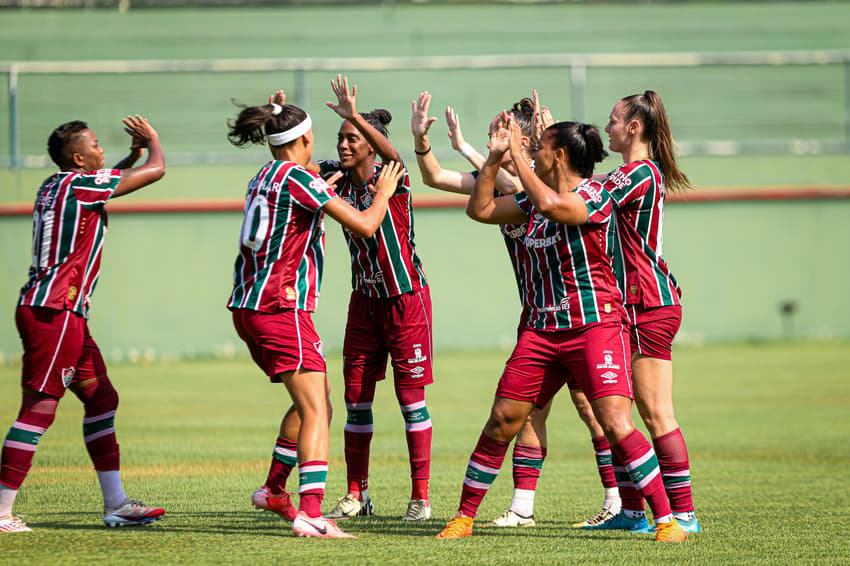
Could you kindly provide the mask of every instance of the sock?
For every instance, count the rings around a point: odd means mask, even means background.
[[[370,446],[374,430],[372,404],[375,392],[375,384],[365,386],[347,385],[345,395],[347,418],[344,428],[344,450],[347,473],[348,493],[360,497],[363,491],[368,491],[368,483]]]
[[[279,436],[276,441],[271,463],[265,484],[270,493],[278,495],[285,492],[286,483],[291,472],[297,465],[297,443],[284,437]]]
[[[115,432],[114,420],[119,401],[118,395],[108,378],[103,376],[85,389],[75,393],[84,406],[83,433],[87,451],[96,471],[111,471],[120,469],[120,454]]]
[[[299,493],[300,497],[299,506],[299,511],[303,511],[308,517],[316,518],[321,516],[321,506],[325,491],[328,469],[328,463],[325,461],[310,461],[299,464]]]
[[[12,513],[12,508],[16,497],[18,493],[18,490],[5,487],[6,486],[0,486],[0,518],[8,518]]]
[[[463,485],[459,513],[468,517],[475,517],[481,502],[498,474],[508,449],[509,444],[496,441],[489,438],[482,432],[475,449],[470,458]]]
[[[529,517],[533,515],[535,493],[544,460],[547,452],[545,447],[527,445],[515,442],[512,460],[512,469],[514,485],[514,491],[510,509],[524,517]]]
[[[605,436],[594,438],[591,439],[594,448],[598,471],[603,487],[607,489],[617,487],[617,481],[613,470],[612,459],[612,452],[609,444]]]
[[[418,499],[428,501],[431,455],[432,431],[432,424],[426,404],[424,387],[411,389],[395,389],[405,423],[405,430],[409,456],[412,483],[411,494],[411,499]]]
[[[128,498],[124,492],[120,476],[119,470],[112,470],[110,471],[96,471],[96,472],[103,496],[104,506],[108,509],[118,509]]]
[[[607,510],[614,515],[618,514],[622,508],[622,504],[618,487],[614,487],[612,488],[605,488],[605,496],[603,502],[602,508]]]
[[[12,425],[5,439],[0,458],[0,484],[11,490],[18,490],[29,472],[37,446],[42,436],[54,421],[59,399],[29,395],[23,395],[21,407],[17,419]]]
[[[642,517],[645,516],[643,498],[632,482],[630,475],[616,452],[612,451],[612,470],[616,479],[618,489],[618,493],[621,501],[621,508],[624,513],[629,512],[627,515],[633,517],[638,516]]]
[[[651,446],[644,436],[637,430],[633,430],[633,432],[618,442],[613,448],[613,452],[623,463],[633,485],[646,500],[652,512],[656,523],[664,523],[672,520],[672,514],[665,490],[656,456]],[[627,509],[624,498],[623,507]]]
[[[653,443],[667,494],[673,511],[678,514],[685,514],[694,512],[688,454],[684,438],[679,428],[654,439]]]

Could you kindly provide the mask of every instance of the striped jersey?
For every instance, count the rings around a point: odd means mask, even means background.
[[[611,257],[614,247],[610,225],[613,220],[613,204],[610,196],[598,182],[588,179],[575,189],[587,203],[589,217],[587,223],[581,226],[571,226],[547,219],[537,211],[525,193],[519,193],[514,197],[518,207],[530,218],[524,241],[527,265],[524,270],[526,294],[524,301],[528,327],[539,330],[560,330],[608,320],[625,320],[626,314],[613,270]]]
[[[91,297],[99,276],[103,243],[107,227],[106,201],[111,198],[121,179],[121,170],[102,169],[89,174],[61,171],[46,179],[39,188],[34,206],[33,225],[32,262],[27,283],[22,287],[18,305],[68,310],[88,318]]]
[[[343,233],[351,255],[352,288],[368,297],[383,298],[398,296],[405,293],[419,291],[427,285],[421,262],[416,252],[413,215],[409,175],[405,172],[388,204],[387,212],[379,228],[371,238],[360,238],[343,227]],[[382,163],[376,163],[373,175],[365,185],[355,185],[349,171],[341,169],[338,161],[327,160],[319,162],[322,175],[326,177],[340,170],[344,175],[336,185],[336,190],[340,197],[358,210],[365,210],[371,205],[373,197],[367,186],[375,184],[383,167]]]
[[[666,191],[662,174],[656,162],[649,160],[642,160],[625,164],[608,175],[604,185],[614,201],[621,242],[625,272],[620,283],[625,296],[625,303],[641,305],[647,308],[676,305],[680,304],[681,291],[676,280],[662,257],[663,243],[662,227]]]
[[[248,185],[244,208],[244,217],[240,234],[239,250],[234,269],[234,287],[227,308],[243,308],[269,313],[295,308],[311,312],[315,311],[319,297],[324,258],[324,214],[322,207],[337,196],[323,179],[293,162],[275,160],[265,164]]]

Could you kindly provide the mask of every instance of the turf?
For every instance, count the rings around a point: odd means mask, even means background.
[[[434,428],[431,496],[435,518],[419,525],[400,522],[410,488],[402,422],[390,385],[381,384],[376,401],[370,489],[378,514],[375,518],[350,520],[342,525],[360,539],[334,542],[296,539],[281,518],[251,509],[249,495],[263,481],[279,419],[287,402],[282,387],[269,385],[252,364],[245,359],[112,366],[111,373],[123,398],[117,424],[122,448],[123,475],[129,494],[167,508],[165,520],[146,528],[109,530],[101,526],[99,493],[80,438],[81,409],[73,397],[63,401],[57,421],[43,439],[16,506],[36,532],[2,537],[0,564],[30,563],[37,555],[54,563],[197,564],[297,563],[396,564],[412,563],[479,564],[649,563],[708,564],[847,563],[850,553],[846,533],[850,525],[850,491],[845,484],[850,455],[846,440],[850,434],[848,372],[850,349],[846,343],[778,344],[678,348],[675,353],[677,417],[688,440],[696,506],[705,530],[683,545],[659,545],[645,537],[622,533],[570,531],[569,524],[595,512],[602,495],[587,435],[563,394],[556,400],[549,422],[550,442],[536,503],[537,528],[514,531],[478,530],[470,540],[437,541],[432,538],[455,511],[466,462],[488,412],[494,385],[507,353],[499,351],[437,352],[437,382],[427,390]],[[341,429],[345,421],[338,355],[332,355],[329,367],[337,413],[333,424],[326,511],[345,488]],[[0,367],[0,427],[11,423],[17,408],[17,366]],[[509,502],[511,487],[509,468],[505,468],[481,507],[481,520],[499,514]]]

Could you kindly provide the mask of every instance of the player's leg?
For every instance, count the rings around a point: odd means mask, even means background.
[[[511,504],[502,514],[481,527],[523,527],[534,526],[534,502],[537,485],[547,450],[546,421],[551,407],[551,403],[542,408],[534,406],[515,440],[512,458],[512,466],[514,489]]]
[[[522,427],[534,404],[528,401],[521,401],[497,396],[492,407],[490,416],[470,457],[462,488],[461,499],[457,514],[436,538],[449,539],[466,537],[472,534],[473,520],[484,497],[496,479],[505,457],[510,443]]]
[[[586,520],[573,524],[573,528],[582,528],[602,524],[617,515],[621,509],[621,500],[614,472],[612,460],[612,451],[602,428],[596,420],[591,404],[584,393],[576,386],[571,386],[570,391],[571,398],[580,418],[588,428],[594,450],[597,465],[597,469],[604,491],[604,497],[602,506],[599,512]]]
[[[297,441],[299,481],[299,510],[292,524],[292,530],[297,536],[335,538],[356,538],[339,529],[333,521],[323,518],[321,514],[321,506],[326,487],[328,466],[329,432],[329,385],[325,372],[305,369],[297,370],[280,374],[279,379],[284,383],[301,420]]]
[[[124,491],[120,473],[120,455],[115,428],[115,418],[119,402],[119,397],[109,378],[101,353],[86,327],[82,355],[78,363],[76,377],[69,387],[84,406],[83,430],[84,440],[101,488],[104,506],[104,523],[108,526],[142,525],[161,519],[164,514],[164,509],[146,506],[141,500],[130,499]]]
[[[570,368],[590,400],[594,413],[612,448],[613,455],[621,461],[633,485],[650,506],[657,526],[656,541],[678,541],[688,538],[673,518],[654,451],[642,433],[635,428],[631,416],[632,403],[631,394],[629,340],[621,324],[612,322],[589,326],[581,331],[568,355]],[[648,530],[648,525],[641,524],[641,530]]]
[[[429,486],[431,457],[432,427],[430,415],[425,400],[425,387],[433,382],[432,313],[429,288],[426,287],[416,292],[407,293],[384,301],[385,309],[383,336],[392,361],[395,391],[404,420],[411,474],[411,494],[404,520],[418,521],[430,518]]]
[[[295,407],[291,406],[284,415],[280,425],[279,435],[276,440],[266,481],[251,495],[251,501],[255,507],[271,511],[290,521],[294,519],[298,509],[293,505],[290,494],[286,490],[286,483],[292,471],[297,465],[297,438],[301,422]]]

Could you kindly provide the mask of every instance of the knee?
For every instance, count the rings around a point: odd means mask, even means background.
[[[104,377],[100,379],[90,386],[78,394],[78,396],[84,405],[86,416],[102,414],[108,412],[117,410],[119,403],[119,396],[109,379]]]
[[[514,438],[525,423],[528,417],[528,413],[516,410],[514,407],[502,405],[497,402],[493,407],[490,417],[485,427],[485,432],[489,438],[502,442],[509,442]]]

